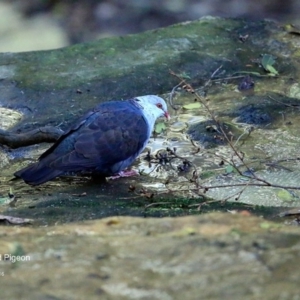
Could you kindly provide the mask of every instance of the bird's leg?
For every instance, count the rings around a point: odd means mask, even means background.
[[[107,177],[112,180],[113,180],[124,177],[128,177],[140,175],[139,174],[137,171],[133,170],[124,170],[126,171],[121,171],[115,175],[113,176]]]

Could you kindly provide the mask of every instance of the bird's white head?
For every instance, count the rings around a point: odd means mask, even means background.
[[[149,124],[154,125],[155,122],[157,118],[164,116],[168,121],[170,118],[170,116],[168,112],[166,102],[161,98],[157,96],[153,95],[147,95],[145,96],[140,96],[135,98],[135,99],[140,107],[141,106],[144,114],[149,123]]]

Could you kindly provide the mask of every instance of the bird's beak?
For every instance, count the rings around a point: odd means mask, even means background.
[[[165,118],[169,121],[171,118],[168,112],[166,110],[164,113]]]

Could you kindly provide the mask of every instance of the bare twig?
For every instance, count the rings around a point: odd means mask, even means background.
[[[180,82],[178,85],[174,86],[170,94],[169,99],[169,103],[174,110],[178,110],[179,108],[174,105],[173,101],[174,95],[176,91],[177,88],[182,85],[183,82]]]
[[[222,135],[231,149],[233,154],[232,158],[228,160],[222,156],[222,160],[225,161],[235,169],[239,175],[245,178],[249,178],[249,181],[245,183],[239,183],[219,185],[213,185],[209,186],[199,182],[198,177],[199,179],[197,168],[194,164],[190,162],[194,167],[193,178],[188,181],[195,184],[194,187],[186,189],[180,189],[180,193],[186,191],[199,193],[200,190],[203,190],[205,194],[205,192],[211,189],[221,188],[236,187],[242,187],[242,189],[229,196],[221,201],[226,201],[230,198],[236,196],[237,201],[248,186],[281,188],[282,189],[300,190],[300,187],[296,186],[288,186],[276,184],[271,183],[264,179],[259,177],[250,169],[249,165],[245,161],[244,157],[244,153],[241,152],[236,148],[238,143],[243,136],[247,134],[249,136],[254,128],[251,128],[239,136],[235,143],[233,142],[232,137],[227,135],[220,123],[213,112],[208,105],[204,98],[198,94],[194,88],[184,79],[182,78],[174,72],[170,70],[170,74],[180,80],[180,83],[172,90],[171,97],[174,93],[174,89],[180,86],[188,92],[192,93],[197,99],[204,107],[209,114],[211,118],[217,126],[218,130]],[[204,85],[204,87],[210,85],[213,81],[218,80],[222,80],[240,78],[245,76],[240,76],[230,77],[226,78],[214,79],[216,75],[222,67],[221,65],[213,72],[210,78]],[[241,172],[239,168],[234,161],[234,156],[238,159],[241,164],[251,175],[246,174]],[[199,147],[192,140],[191,143],[197,150],[197,154],[199,151]],[[182,160],[185,158],[179,156],[175,153],[170,153],[175,157]],[[193,180],[195,176],[198,180]],[[199,208],[200,204],[197,204]]]

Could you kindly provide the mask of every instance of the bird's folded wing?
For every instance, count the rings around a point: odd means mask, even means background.
[[[77,134],[73,130],[72,135],[66,136],[60,141],[60,145],[56,147],[50,155],[51,159],[50,167],[66,171],[75,171],[78,167],[78,170],[104,167],[135,157],[141,152],[149,138],[149,130],[148,125],[142,114],[130,109],[123,109],[125,110],[114,111],[98,112],[90,116],[82,126]],[[67,147],[72,147],[72,151],[65,151]]]

